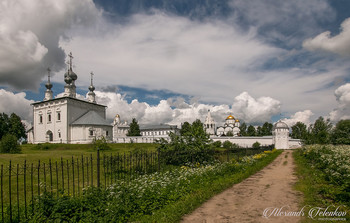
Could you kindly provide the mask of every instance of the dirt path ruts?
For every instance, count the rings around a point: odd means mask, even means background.
[[[294,162],[291,151],[285,151],[270,164],[262,170],[248,178],[240,183],[233,186],[220,194],[213,197],[192,213],[184,217],[182,222],[200,223],[219,222],[281,222],[285,223],[292,222],[299,222],[301,218],[293,216],[273,216],[278,213],[277,209],[272,213],[273,208],[282,208],[282,211],[300,211],[298,204],[301,194],[291,188],[298,179],[294,174],[295,168]],[[272,215],[268,218],[263,217],[264,209],[273,207],[266,214],[267,216]]]

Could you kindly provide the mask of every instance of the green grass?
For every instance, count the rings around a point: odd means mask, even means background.
[[[212,179],[205,184],[198,188],[192,193],[171,204],[168,205],[158,211],[154,212],[152,216],[146,215],[139,219],[133,219],[137,222],[179,222],[183,216],[192,212],[210,198],[235,184],[240,182],[262,169],[270,163],[279,155],[283,152],[279,150],[262,159],[258,162],[248,167],[242,172],[234,173],[222,176],[217,176]]]
[[[29,163],[37,163],[39,159],[42,162],[48,163],[49,160],[54,161],[59,161],[61,158],[66,159],[71,159],[73,155],[76,158],[82,155],[87,156],[91,155],[96,156],[96,152],[93,148],[91,144],[48,144],[50,149],[44,150],[37,149],[36,145],[30,144],[21,145],[22,152],[19,154],[0,154],[0,165],[8,165],[10,160],[14,164],[23,164],[25,160]],[[156,144],[144,143],[120,143],[116,144],[107,144],[112,149],[104,151],[100,153],[113,154],[128,152],[135,150],[156,151]]]
[[[346,218],[348,223],[350,220],[350,213],[349,202],[346,203],[337,201],[334,197],[333,194],[338,190],[337,185],[331,183],[325,179],[325,174],[322,172],[323,171],[313,167],[311,161],[302,155],[302,151],[298,149],[293,152],[293,156],[295,160],[297,167],[296,171],[299,180],[295,186],[295,189],[303,193],[304,197],[303,202],[299,205],[302,207],[306,206],[313,207],[318,207],[325,208],[332,205],[336,207],[346,205],[346,208],[341,208],[341,210],[347,212]],[[307,217],[309,208],[308,210],[304,213],[307,215],[303,217],[302,222],[317,222]]]

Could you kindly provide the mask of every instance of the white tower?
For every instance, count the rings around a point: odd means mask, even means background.
[[[206,131],[207,134],[211,135],[215,135],[215,123],[212,117],[211,116],[210,110],[208,110],[208,114],[204,123],[204,127]]]
[[[65,87],[63,88],[65,89],[64,96],[69,97],[77,98],[76,97],[76,89],[75,82],[77,79],[77,75],[73,72],[72,67],[72,61],[73,57],[71,52],[69,55],[68,55],[70,59],[69,58],[68,65],[68,70],[65,74],[64,76],[64,80],[66,83]]]
[[[93,74],[94,76],[93,72],[89,73],[91,74],[91,85],[89,86],[88,101],[92,103],[96,103],[94,89],[95,91],[95,87],[93,85]]]
[[[50,68],[47,69],[48,73],[48,81],[45,85],[45,86],[47,89],[45,92],[45,96],[44,101],[50,100],[53,99],[53,93],[51,89],[52,87],[52,85],[50,81],[50,70],[51,72]]]
[[[289,129],[288,125],[280,120],[273,126],[272,133],[273,131],[273,144],[274,144],[276,149],[289,149]]]

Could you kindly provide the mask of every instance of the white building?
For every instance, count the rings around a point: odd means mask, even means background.
[[[273,144],[274,144],[276,149],[288,149],[289,147],[289,128],[287,124],[281,121],[278,121],[273,127],[272,131],[273,135]]]
[[[113,126],[113,141],[117,143],[131,143],[129,142],[138,143],[152,143],[162,138],[167,140],[171,139],[169,137],[170,132],[175,133],[179,133],[179,130],[176,125],[168,125],[164,124],[156,125],[146,125],[148,126],[142,125],[140,127],[140,132],[141,136],[127,136],[130,127],[128,123],[126,121],[122,122],[120,118],[120,115],[117,114],[114,119]]]
[[[255,142],[259,142],[261,146],[265,146],[274,145],[276,149],[287,149],[301,147],[301,141],[298,139],[291,139],[289,136],[289,128],[287,124],[281,121],[274,124],[272,132],[273,136],[249,137],[248,136],[244,137],[240,136],[240,124],[239,120],[230,115],[226,119],[224,125],[219,127],[215,130],[215,123],[209,111],[204,123],[204,127],[206,131],[210,136],[213,141],[220,141],[222,142],[229,141],[236,144],[241,147],[251,147]],[[227,136],[230,135],[230,131],[232,134],[232,136]]]
[[[214,120],[211,116],[210,110],[208,110],[208,114],[206,118],[204,123],[204,127],[206,131],[207,134],[212,135],[216,135],[216,125]]]
[[[239,126],[240,128],[240,123],[238,119],[236,119],[231,115],[228,116],[225,120],[225,122],[223,126],[220,126],[216,128],[216,125],[214,120],[211,116],[210,110],[208,110],[208,114],[204,123],[204,129],[205,127],[207,133],[212,136],[238,136],[240,135],[240,131]]]
[[[34,119],[32,128],[27,132],[29,143],[43,143],[47,142],[52,143],[89,143],[96,138],[104,137],[108,140],[112,141],[112,127],[106,120],[106,106],[102,105],[96,103],[93,83],[92,82],[92,72],[91,75],[91,84],[89,87],[88,99],[86,100],[77,99],[75,81],[77,80],[77,76],[72,69],[72,54],[68,54],[70,58],[68,71],[65,73],[64,78],[65,83],[63,96],[58,98],[53,98],[52,85],[50,82],[50,71],[48,68],[48,81],[45,85],[47,89],[43,101],[33,103],[33,115]]]

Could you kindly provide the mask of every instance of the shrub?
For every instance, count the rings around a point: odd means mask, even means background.
[[[227,149],[231,149],[233,145],[234,144],[227,140],[223,142],[223,147]]]
[[[211,144],[216,148],[221,147],[222,144],[221,141],[216,141]]]
[[[0,142],[0,149],[1,153],[20,153],[21,151],[21,149],[17,139],[16,136],[15,136],[11,134],[6,134],[2,139]]]
[[[96,150],[99,149],[101,151],[105,150],[109,150],[111,149],[108,145],[106,138],[102,136],[103,137],[101,137],[98,139],[95,138],[92,143],[93,144],[93,148]]]
[[[261,145],[259,142],[255,142],[252,146],[255,150],[256,149],[260,148],[260,144]]]

